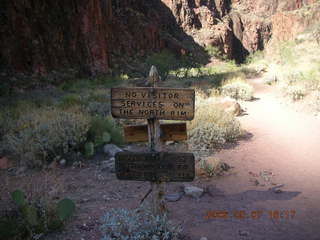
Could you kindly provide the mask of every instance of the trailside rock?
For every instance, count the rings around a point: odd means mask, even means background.
[[[185,194],[188,196],[195,198],[200,198],[204,192],[205,191],[201,188],[193,186],[185,186],[184,189]]]
[[[165,199],[170,202],[172,202],[179,201],[183,195],[185,193],[181,192],[177,192],[179,193],[175,193],[167,194],[165,197]]]
[[[237,116],[241,115],[244,111],[241,107],[239,103],[235,100],[229,97],[225,97],[219,102],[218,103],[218,104],[224,111],[232,114],[236,116]]]
[[[115,145],[113,144],[106,144],[104,147],[104,153],[108,154],[108,156],[113,157],[115,157],[115,154],[119,152],[120,152],[124,151]]]
[[[109,158],[109,159],[102,162],[101,165],[101,171],[106,171],[106,170],[112,173],[116,172],[115,171],[115,159],[116,158],[113,157]]]

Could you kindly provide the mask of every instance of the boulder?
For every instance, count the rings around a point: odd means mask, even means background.
[[[226,97],[222,99],[222,100],[218,102],[218,106],[222,108],[223,108],[224,111],[232,114],[236,116],[240,116],[244,111],[241,107],[241,105],[235,100],[229,97]]]

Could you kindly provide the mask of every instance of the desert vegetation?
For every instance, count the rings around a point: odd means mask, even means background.
[[[272,41],[264,52],[257,52],[249,57],[247,61],[249,67],[258,70],[262,70],[266,72],[264,75],[264,81],[266,84],[279,86],[284,96],[285,97],[293,102],[297,102],[303,100],[315,111],[319,111],[320,72],[319,49],[319,24],[315,23],[294,37],[294,39],[285,41]],[[308,8],[303,8],[297,12],[305,15],[309,11]]]

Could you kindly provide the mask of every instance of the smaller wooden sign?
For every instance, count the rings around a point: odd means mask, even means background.
[[[160,124],[160,132],[161,130],[160,139],[162,141],[182,141],[187,140],[187,128],[186,123],[170,123],[166,124]],[[124,133],[125,141],[129,143],[140,142],[147,142],[148,140],[148,128],[146,124],[142,125],[130,126],[124,126]]]
[[[116,118],[137,119],[152,119],[175,120],[191,120],[194,118],[195,100],[195,92],[193,89],[165,88],[111,88],[111,110],[112,116]]]
[[[118,152],[115,157],[115,167],[117,178],[120,180],[152,181],[171,182],[186,182],[193,181],[195,174],[195,164],[194,155],[191,153],[160,152],[149,152],[145,153],[133,152]]]

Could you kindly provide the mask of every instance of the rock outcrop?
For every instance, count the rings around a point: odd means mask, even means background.
[[[200,46],[214,46],[229,57],[241,62],[247,54],[263,48],[273,34],[285,39],[298,28],[308,24],[302,18],[294,17],[288,12],[316,2],[316,0],[169,0],[123,0],[119,1],[111,0],[104,0],[36,1],[2,0],[0,4],[0,72],[20,73],[44,76],[52,71],[67,71],[74,68],[78,72],[92,75],[109,72],[118,62],[117,60],[145,56],[149,53],[166,48],[178,55],[184,54],[189,51],[183,42],[191,36]],[[0,78],[4,75],[7,80],[8,76],[1,73]],[[299,25],[299,20],[304,23]]]
[[[171,12],[160,0],[137,1],[129,0],[116,1],[112,0],[91,0],[67,1],[59,0],[51,2],[46,1],[42,2],[28,0],[24,1],[12,0],[2,0],[0,6],[0,60],[0,64],[10,71],[38,75],[46,75],[49,71],[60,70],[64,71],[72,68],[91,75],[108,72],[113,66],[118,58],[123,58],[137,55],[142,56],[149,52],[159,51],[160,49],[167,48],[179,55],[183,48],[179,41],[184,37]]]

